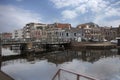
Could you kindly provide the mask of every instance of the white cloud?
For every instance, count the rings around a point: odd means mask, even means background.
[[[104,20],[108,17],[105,15],[100,15],[102,16],[98,15],[100,16],[96,16],[94,22],[100,25],[101,26],[109,26],[118,27],[119,24],[120,26],[120,20]]]
[[[110,24],[113,26],[115,26],[119,24],[119,20],[115,19],[116,20],[107,20],[109,21],[105,20],[108,18],[112,19],[112,17],[120,17],[120,13],[119,15],[120,10],[119,5],[120,7],[120,1],[117,1],[113,3],[111,3],[111,0],[49,0],[53,2],[55,7],[59,9],[62,8],[63,11],[61,13],[63,17],[63,19],[72,19],[70,20],[77,18],[81,15],[84,17],[85,17],[84,14],[92,14],[90,15],[94,18],[92,19],[95,23],[96,22],[99,24],[107,25]],[[111,22],[114,22],[114,24],[111,24]]]
[[[62,12],[62,15],[64,19],[72,19],[76,17],[77,16],[76,12],[70,10],[66,10]]]
[[[56,8],[61,8],[68,7],[72,7],[79,6],[80,3],[84,3],[88,1],[89,0],[49,0],[51,1],[55,4]]]
[[[116,6],[120,5],[120,1],[116,1],[113,5],[112,3],[111,6]]]
[[[103,10],[104,12],[103,14],[102,12],[96,15],[94,21],[95,22],[102,25],[111,26],[118,27],[119,24],[120,26],[120,19],[113,19],[111,18],[118,17],[120,18],[120,13],[119,15],[120,9],[119,7],[115,7],[120,5],[120,1],[118,2],[116,2],[116,3],[109,6]],[[106,19],[108,18],[111,20]]]
[[[106,9],[105,15],[108,16],[120,16],[119,11],[120,13],[120,8],[115,8],[117,9],[110,7],[112,8]]]
[[[80,6],[75,8],[75,11],[78,13],[82,13],[83,14],[87,12],[87,6],[84,4]]]
[[[15,29],[22,28],[23,28],[23,27],[26,23],[33,22],[40,22],[41,20],[41,18],[39,14],[32,12],[31,11],[16,7],[17,6],[5,5],[0,5],[0,22],[1,26],[0,24],[1,28],[0,26],[0,32],[9,31],[11,31]]]
[[[15,0],[18,2],[24,1],[22,0]]]
[[[106,8],[109,3],[108,1],[100,0],[89,0],[87,4],[85,4],[89,6],[87,7],[92,11],[98,13],[102,10]]]
[[[104,9],[102,8],[106,8],[109,3],[108,1],[100,0],[49,0],[53,2],[56,8],[65,8],[65,10],[63,10],[62,15],[63,13],[64,12],[68,10],[72,12],[72,11],[77,14],[75,15],[77,16],[73,17],[74,18],[81,14],[88,13],[86,12],[91,11],[95,13],[98,13]],[[64,15],[63,16],[65,19]],[[69,12],[68,14],[70,14]]]

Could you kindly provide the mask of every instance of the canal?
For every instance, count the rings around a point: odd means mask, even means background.
[[[14,51],[9,49],[8,47],[4,47],[6,48],[2,48],[2,55],[6,56],[7,54],[7,57],[3,57],[1,63],[0,61],[1,69],[2,71],[6,73],[12,77],[16,80],[51,80],[52,78],[59,69],[63,69],[67,70],[81,74],[88,76],[90,76],[100,80],[120,80],[120,50],[116,49],[104,50],[73,50],[55,51],[49,52],[31,53],[23,52],[20,55],[21,51],[17,50]],[[64,76],[66,79],[63,80],[67,80],[67,78],[65,74]]]

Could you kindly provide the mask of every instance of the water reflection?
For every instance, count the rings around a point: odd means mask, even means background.
[[[118,55],[120,55],[120,49],[118,49]]]
[[[35,53],[31,53],[21,52],[25,54],[8,56],[6,57],[2,57],[2,63],[1,61],[2,70],[10,75],[17,80],[51,80],[51,79],[55,73],[60,68],[62,68],[79,73],[87,75],[92,76],[99,79],[104,80],[119,80],[120,78],[120,58],[119,56],[120,50],[114,49],[110,50],[86,50],[76,51],[72,50],[58,51],[49,52]],[[4,50],[3,53],[4,55]]]

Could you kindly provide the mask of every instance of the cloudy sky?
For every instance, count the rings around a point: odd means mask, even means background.
[[[10,31],[10,32],[16,29],[23,28],[23,26],[27,23],[32,22],[49,23],[59,22],[64,23],[71,23],[73,27],[74,27],[79,24],[89,22],[93,22],[101,26],[111,26],[118,27],[116,26],[120,25],[120,0],[0,0],[0,32],[6,32]]]

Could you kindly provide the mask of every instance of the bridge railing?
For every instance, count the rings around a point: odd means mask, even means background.
[[[31,41],[26,41],[20,40],[16,41],[18,40],[14,40],[10,39],[12,40],[2,40],[1,43],[4,44],[8,44],[21,43],[27,43]]]
[[[59,69],[52,79],[53,80],[98,80],[93,78],[83,75],[79,74],[77,74],[77,73],[66,70],[62,69]]]
[[[70,43],[70,41],[66,40],[58,40],[54,39],[56,40],[52,39],[54,40],[48,39],[44,40],[42,40],[36,41],[38,40],[32,41],[11,41],[13,40],[9,41],[3,40],[1,41],[3,45],[4,44],[13,44],[26,43],[33,42],[31,43],[36,43],[49,44],[57,44]]]

